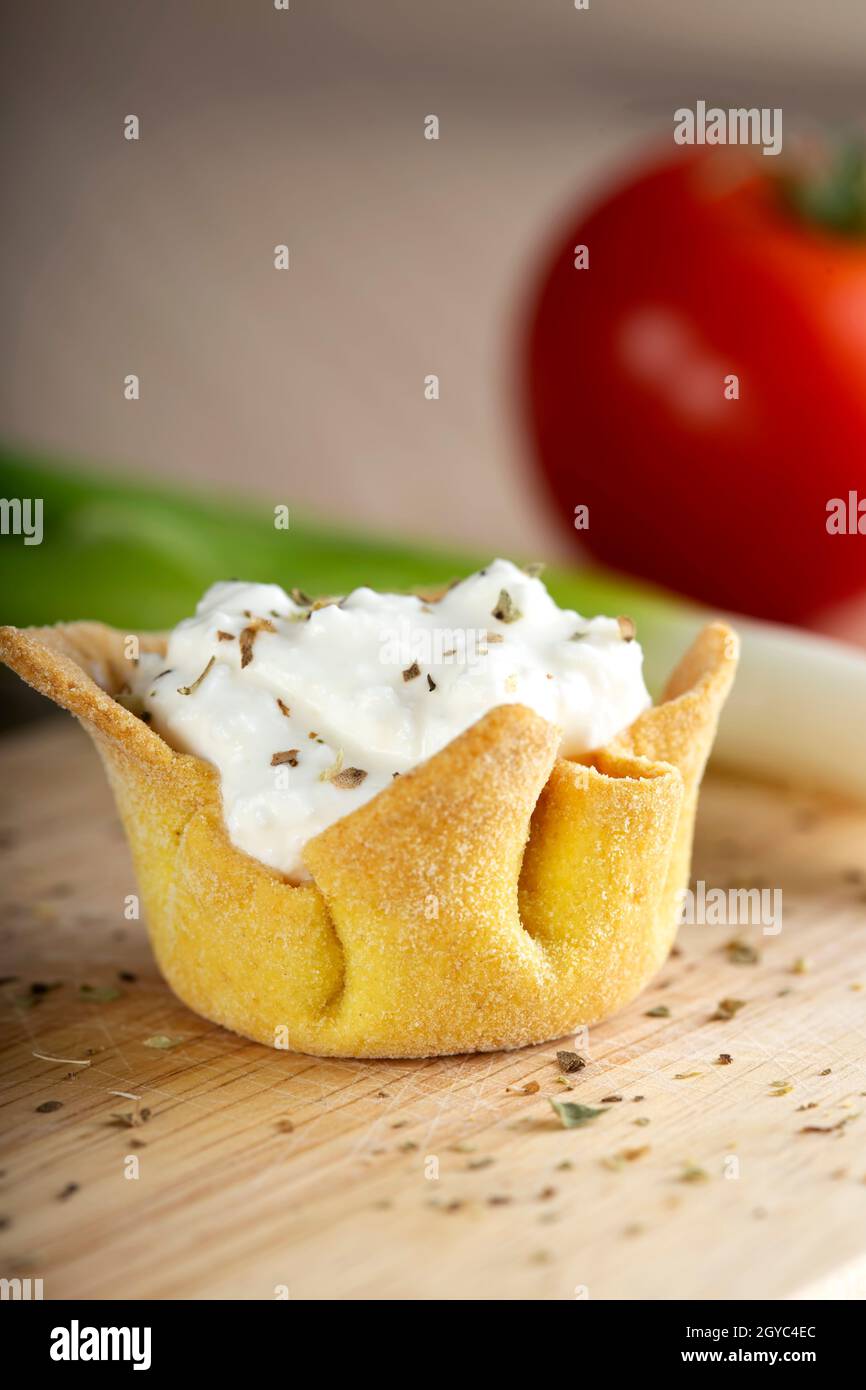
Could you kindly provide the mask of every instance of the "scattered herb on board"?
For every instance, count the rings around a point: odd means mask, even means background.
[[[73,1195],[80,1190],[80,1185],[76,1182],[68,1182],[65,1186],[57,1195],[57,1201],[66,1201]]]
[[[746,1001],[732,998],[725,998],[720,1001],[718,1005],[715,1013],[711,1015],[710,1021],[718,1021],[729,1020],[735,1016],[737,1012],[745,1006]]]
[[[421,672],[417,661],[414,661],[410,666],[402,671],[402,680],[407,683],[420,676]]]
[[[521,611],[516,605],[507,590],[501,589],[496,605],[492,611],[492,616],[502,622],[511,623],[521,619],[523,615]]]
[[[272,756],[270,766],[278,766],[286,764],[295,768],[298,764],[298,759],[299,749],[290,749],[276,752]]]
[[[36,1107],[36,1113],[52,1113],[62,1108],[63,1102],[55,1100],[50,1100],[42,1103]]]
[[[820,1071],[818,1075],[823,1076],[830,1075],[832,1071],[832,1068],[828,1067]]]
[[[610,1095],[602,1098],[601,1104],[610,1104],[622,1102],[623,1098],[621,1095]]]
[[[158,1050],[170,1050],[180,1045],[186,1041],[186,1038],[182,1036],[171,1036],[163,1034],[155,1034],[143,1040],[143,1045],[150,1048]]]
[[[510,1086],[506,1088],[506,1094],[522,1095],[523,1096],[534,1094],[538,1092],[540,1088],[540,1084],[536,1081],[529,1081],[520,1086]]]
[[[354,767],[350,767],[342,770],[330,778],[331,784],[336,787],[347,789],[355,788],[363,782],[367,775],[365,770]]]
[[[41,1003],[46,995],[62,987],[62,982],[47,982],[37,981],[30,984],[27,992],[19,994],[13,997],[13,1004],[19,1008],[28,1009],[36,1006]]]
[[[90,1058],[82,1059],[75,1059],[56,1057],[41,1053],[33,1050],[32,1055],[37,1058],[46,1062],[87,1067],[92,1064]]]
[[[791,973],[799,975],[808,973],[811,967],[807,958],[801,956],[794,961],[791,967]]]
[[[121,991],[113,986],[92,986],[86,983],[79,986],[79,998],[87,1002],[100,1003],[111,1002],[123,996]]]
[[[567,1074],[571,1074],[579,1071],[585,1068],[586,1064],[586,1060],[579,1054],[573,1051],[565,1050],[561,1050],[556,1052],[556,1060],[561,1072]]]
[[[671,1015],[670,1008],[665,1005],[657,1005],[645,1012],[645,1016],[657,1018],[669,1018]]]
[[[504,635],[487,631],[485,635],[485,640],[486,644],[498,644],[504,642]]]
[[[550,1105],[559,1118],[563,1127],[568,1129],[584,1127],[600,1116],[606,1113],[604,1110],[590,1107],[572,1101],[559,1101],[550,1097]]]
[[[679,1080],[691,1079],[702,1075],[702,1073],[698,1071],[691,1071],[691,1072],[675,1074],[674,1079]]]
[[[627,616],[617,616],[617,621],[622,639],[627,642],[634,640],[637,632],[636,625],[633,619]]]
[[[431,693],[437,689],[437,685],[429,673],[428,673],[426,678],[428,686],[428,691]]]
[[[725,1053],[720,1053],[717,1059],[717,1065],[730,1065],[733,1061],[731,1054]]]
[[[799,1133],[831,1133],[840,1131],[857,1116],[850,1115],[844,1117],[835,1123],[829,1126],[809,1125],[801,1127]]]
[[[138,983],[138,976],[133,972],[126,970],[120,970],[118,973],[118,979],[126,983]]]
[[[760,960],[760,954],[752,945],[741,938],[734,938],[726,944],[725,948],[729,961],[735,964],[757,964]]]
[[[781,1097],[793,1091],[794,1087],[792,1083],[783,1081],[770,1082],[771,1088],[770,1095],[774,1097]]]
[[[286,718],[291,716],[291,708],[283,702],[284,701],[277,696],[276,701],[277,705],[281,712]]]
[[[203,670],[195,680],[188,686],[182,686],[178,688],[177,693],[186,696],[191,695],[202,683],[214,665],[216,658],[211,656]]]
[[[627,1163],[637,1163],[638,1159],[645,1158],[652,1146],[648,1144],[640,1144],[633,1148],[624,1148],[620,1151],[618,1156]]]
[[[680,1174],[679,1181],[692,1184],[704,1182],[709,1179],[709,1174],[702,1168],[696,1165],[689,1164],[684,1167],[682,1174]]]
[[[151,1111],[147,1106],[135,1112],[112,1113],[108,1122],[112,1127],[127,1128],[135,1128],[146,1122],[150,1117]]]

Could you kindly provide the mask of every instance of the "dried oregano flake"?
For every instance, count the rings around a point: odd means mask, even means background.
[[[298,764],[299,749],[291,749],[277,752],[272,755],[270,766],[278,766],[286,764],[295,768]]]
[[[501,589],[495,608],[492,611],[492,616],[502,622],[509,623],[519,620],[523,615],[521,611],[516,605],[507,590]]]
[[[350,789],[358,786],[363,782],[367,775],[365,770],[354,767],[348,767],[339,772],[330,779],[332,785],[344,789]]]
[[[215,663],[216,658],[211,656],[205,667],[197,678],[190,685],[179,687],[177,693],[185,696],[189,696],[199,687],[211,670]]]
[[[551,1106],[565,1128],[574,1128],[583,1127],[607,1112],[571,1101],[559,1101],[549,1097]]]
[[[251,618],[249,625],[242,630],[239,638],[241,654],[241,669],[245,668],[253,659],[253,645],[258,632],[263,631],[273,633],[277,630],[269,618],[254,617],[248,612],[246,616]]]
[[[561,1072],[567,1074],[575,1073],[583,1069],[586,1065],[586,1061],[581,1055],[574,1051],[565,1050],[561,1050],[556,1052],[556,1060]]]

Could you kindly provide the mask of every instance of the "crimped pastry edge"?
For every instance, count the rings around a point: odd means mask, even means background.
[[[0,628],[0,657],[32,685],[78,717],[100,750],[129,837],[157,960],[176,994],[199,1013],[259,1042],[324,1055],[412,1057],[516,1047],[558,1036],[606,1017],[634,997],[663,963],[675,935],[679,895],[687,882],[697,790],[738,655],[737,636],[722,622],[705,627],[672,676],[663,699],[606,748],[577,762],[555,758],[556,730],[522,705],[499,706],[421,766],[309,842],[305,854],[315,882],[296,886],[231,845],[222,820],[218,774],[199,759],[175,751],[109,693],[124,684],[126,635],[96,622],[37,629]],[[165,636],[139,633],[140,650],[164,650]]]

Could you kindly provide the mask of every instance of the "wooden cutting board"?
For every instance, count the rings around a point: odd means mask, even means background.
[[[174,999],[154,968],[143,924],[124,919],[124,898],[135,890],[127,851],[97,759],[81,731],[60,719],[0,743],[3,975],[20,977],[3,985],[0,1276],[43,1278],[44,1297],[311,1299],[375,1298],[508,1299],[866,1296],[866,810],[732,780],[708,779],[701,804],[695,871],[710,886],[782,887],[785,927],[776,937],[749,926],[739,933],[761,957],[750,964],[731,959],[731,927],[684,927],[679,948],[651,989],[625,1013],[590,1033],[587,1068],[561,1085],[553,1043],[516,1052],[407,1063],[324,1060],[266,1050],[199,1019]],[[562,1129],[548,1098],[580,1100],[605,1112],[584,1129]],[[723,997],[746,1001],[732,1019],[710,1021]],[[155,1034],[183,1040],[167,1051],[145,1045]],[[32,984],[59,986],[34,997]]]

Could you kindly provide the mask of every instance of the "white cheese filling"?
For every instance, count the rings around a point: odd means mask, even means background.
[[[498,560],[454,586],[437,602],[359,588],[339,602],[313,609],[297,590],[290,597],[280,586],[232,581],[213,585],[200,601],[195,616],[180,623],[171,635],[166,656],[141,655],[133,688],[154,729],[175,749],[195,754],[218,768],[227,833],[238,848],[295,880],[308,877],[301,855],[306,841],[389,786],[393,778],[433,755],[494,707],[507,703],[523,703],[561,729],[561,754],[568,757],[603,745],[630,724],[650,703],[642,675],[642,653],[624,621],[603,616],[589,620],[557,607],[542,582],[506,560]]]

